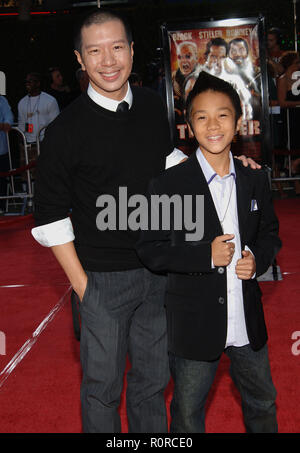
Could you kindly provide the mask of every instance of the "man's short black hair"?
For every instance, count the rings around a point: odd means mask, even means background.
[[[81,32],[84,27],[88,27],[95,24],[102,24],[110,21],[117,20],[121,22],[124,26],[127,39],[129,45],[131,45],[133,39],[132,36],[132,32],[129,24],[126,18],[117,13],[113,11],[98,8],[87,15],[82,21],[76,32],[74,40],[74,48],[81,54],[82,40],[82,36]]]
[[[193,88],[189,94],[186,101],[186,120],[191,127],[191,114],[194,98],[201,93],[208,91],[220,92],[228,96],[232,103],[235,111],[235,119],[236,123],[242,115],[242,111],[241,102],[239,96],[237,92],[231,84],[227,82],[220,78],[213,76],[205,71],[201,71],[197,79]]]
[[[42,81],[42,75],[38,72],[36,72],[32,71],[34,72],[29,72],[27,75],[27,77],[30,77],[34,79],[40,83],[41,85]]]

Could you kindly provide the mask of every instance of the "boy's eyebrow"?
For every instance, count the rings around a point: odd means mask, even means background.
[[[193,114],[200,113],[204,113],[208,111],[203,109],[199,109],[195,111],[194,110]],[[228,107],[221,107],[217,109],[218,111],[223,110],[227,110],[231,112],[231,109]]]

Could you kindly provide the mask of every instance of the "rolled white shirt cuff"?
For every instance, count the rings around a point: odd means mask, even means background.
[[[31,232],[35,240],[40,244],[45,247],[51,247],[57,245],[61,245],[73,241],[75,238],[72,223],[69,217],[67,218],[47,224],[33,228]]]
[[[178,164],[180,162],[185,158],[189,157],[186,155],[180,150],[176,148],[174,148],[174,149],[166,158],[166,164],[165,169],[167,169]]]

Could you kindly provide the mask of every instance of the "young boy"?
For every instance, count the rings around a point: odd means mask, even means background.
[[[149,184],[149,195],[179,195],[183,200],[185,195],[196,197],[201,193],[204,197],[204,234],[200,241],[187,241],[186,229],[175,228],[172,218],[168,229],[149,230],[142,232],[137,248],[141,259],[151,270],[168,274],[166,301],[170,366],[174,384],[174,392],[171,408],[171,432],[205,432],[205,404],[223,351],[227,354],[231,363],[231,376],[241,395],[244,420],[247,432],[277,432],[276,410],[275,405],[276,391],[272,382],[267,349],[267,336],[261,300],[261,292],[256,279],[268,269],[281,245],[278,235],[278,222],[273,209],[267,177],[263,170],[254,171],[244,167],[232,157],[230,150],[232,139],[239,128],[242,112],[239,97],[231,85],[202,71],[187,99],[186,110],[187,122],[199,145],[197,151],[185,162],[168,170]]]

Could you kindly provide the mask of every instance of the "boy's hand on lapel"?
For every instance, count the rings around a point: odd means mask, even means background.
[[[212,258],[214,266],[225,266],[229,265],[232,259],[234,253],[235,245],[233,242],[226,242],[234,238],[234,234],[226,234],[221,236],[218,236],[212,241],[211,246]]]
[[[243,257],[237,261],[236,268],[235,267],[236,273],[238,278],[242,280],[248,280],[252,278],[256,271],[256,264],[255,259],[253,255],[250,251],[247,251],[243,250],[242,253]]]

